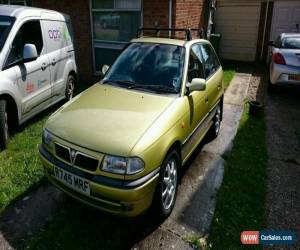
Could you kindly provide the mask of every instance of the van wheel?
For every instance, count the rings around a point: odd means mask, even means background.
[[[164,218],[168,217],[171,213],[174,207],[177,193],[179,176],[178,175],[178,170],[180,166],[180,160],[178,153],[173,149],[166,157],[161,168],[160,172],[159,179],[156,190],[154,200],[154,206],[160,218]]]
[[[8,142],[9,136],[8,119],[8,113],[6,108],[7,106],[7,104],[5,100],[0,100],[0,150],[5,150]]]
[[[67,101],[71,100],[74,96],[75,92],[76,80],[74,76],[73,75],[69,75],[67,80],[66,91],[65,96],[66,94]]]
[[[218,135],[220,131],[221,123],[221,121],[222,113],[220,104],[218,104],[218,106],[216,108],[216,113],[213,119],[213,123],[208,133],[209,133],[209,138],[211,139],[215,139]]]

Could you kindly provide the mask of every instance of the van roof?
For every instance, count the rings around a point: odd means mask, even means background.
[[[0,8],[0,15],[5,16],[10,16],[18,18],[22,18],[30,16],[33,17],[41,17],[41,18],[57,20],[62,21],[67,21],[70,19],[68,15],[51,10],[44,9],[32,7],[13,5],[1,5]]]

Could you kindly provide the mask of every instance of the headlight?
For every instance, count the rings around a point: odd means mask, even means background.
[[[51,148],[52,147],[52,143],[53,139],[51,134],[45,129],[43,131],[42,140],[43,144],[47,145],[46,146]]]
[[[136,157],[130,158],[106,155],[103,160],[102,166],[102,170],[108,172],[119,174],[123,174],[132,175],[142,171],[144,168],[144,163],[141,159]]]

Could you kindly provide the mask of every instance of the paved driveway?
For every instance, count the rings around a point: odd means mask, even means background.
[[[280,88],[274,93],[266,95],[266,107],[265,111],[267,128],[267,142],[269,159],[268,164],[268,187],[267,204],[268,228],[274,230],[296,230],[298,234],[298,246],[293,249],[300,249],[300,160],[300,88],[290,87],[292,88]]]

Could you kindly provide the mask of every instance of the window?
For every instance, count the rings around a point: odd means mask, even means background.
[[[36,47],[39,56],[43,48],[43,42],[41,29],[40,22],[38,21],[29,21],[22,25],[18,32],[17,33],[13,41],[11,50],[8,57],[6,65],[10,65],[16,63],[21,60],[22,60],[23,56],[23,49],[25,44],[34,44]]]
[[[92,17],[93,43],[95,66],[96,71],[100,71],[101,67],[105,64],[111,64],[119,54],[124,45],[132,39],[136,34],[141,22],[141,0],[92,0]]]
[[[204,75],[204,71],[203,73],[204,68],[203,67],[201,54],[199,45],[194,45],[191,49],[190,53],[188,69],[188,80],[191,84],[191,81],[195,78],[205,78]]]
[[[215,72],[217,71],[220,66],[220,63],[214,51],[209,44],[201,44],[200,47],[203,60],[204,67],[205,73],[205,77],[208,78]]]
[[[6,41],[8,35],[14,23],[15,19],[14,17],[4,16],[0,16],[0,51],[1,51]]]

